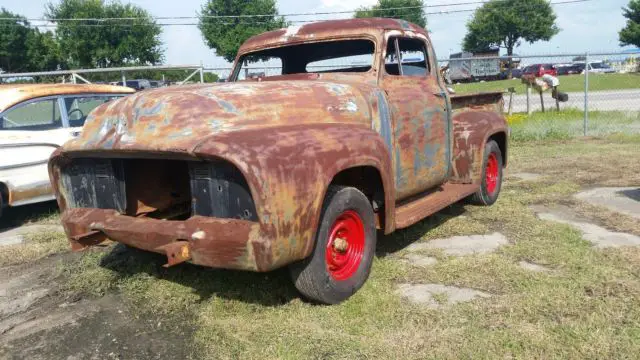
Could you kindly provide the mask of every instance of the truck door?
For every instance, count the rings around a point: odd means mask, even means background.
[[[423,192],[444,182],[448,176],[450,164],[450,113],[446,91],[438,78],[438,71],[435,59],[431,56],[425,41],[417,38],[390,37],[387,42],[384,67],[381,72],[381,84],[387,95],[392,115],[392,129],[394,144],[392,151],[396,191],[398,200]]]

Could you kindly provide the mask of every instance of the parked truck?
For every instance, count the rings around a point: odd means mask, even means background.
[[[499,51],[476,54],[469,52],[463,52],[450,55],[448,67],[448,76],[451,82],[466,82],[496,80],[500,79],[503,71],[503,62],[499,57]]]
[[[56,151],[49,163],[50,175],[62,213],[62,223],[75,251],[110,239],[130,246],[166,255],[168,267],[187,261],[203,266],[264,272],[288,266],[296,287],[307,299],[331,305],[345,300],[362,287],[369,275],[378,239],[377,231],[386,234],[405,228],[465,198],[479,205],[492,205],[498,197],[507,160],[508,127],[502,114],[503,101],[501,92],[469,95],[450,95],[439,72],[427,31],[406,21],[387,19],[354,19],[320,22],[273,31],[252,37],[241,47],[228,82],[148,90],[104,105],[92,112],[81,135]],[[281,65],[279,72],[239,81],[247,66],[261,61]]]

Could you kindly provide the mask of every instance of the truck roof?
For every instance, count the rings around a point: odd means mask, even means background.
[[[127,87],[97,84],[4,84],[0,86],[0,111],[1,111],[21,102],[35,98],[48,96],[63,95],[100,94],[126,94],[136,92],[132,89]]]
[[[325,40],[342,37],[369,35],[377,35],[386,30],[409,31],[427,36],[427,32],[422,28],[412,23],[406,21],[386,18],[360,18],[358,19],[334,20],[325,21],[293,26],[257,35],[247,40],[240,48],[239,53],[240,54],[262,49],[280,46],[291,43],[298,42]]]

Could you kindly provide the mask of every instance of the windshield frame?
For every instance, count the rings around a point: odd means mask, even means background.
[[[354,40],[365,40],[370,41],[373,45],[372,63],[370,69],[365,72],[360,72],[356,74],[372,74],[376,73],[379,66],[380,59],[379,58],[380,53],[378,41],[376,37],[369,35],[363,34],[356,36],[346,36],[322,38],[311,40],[297,41],[293,41],[284,45],[280,43],[269,46],[263,47],[242,53],[238,54],[234,63],[232,72],[228,79],[228,82],[248,81],[246,80],[238,80],[238,77],[242,68],[242,62],[245,57],[267,50],[282,48],[306,44],[325,43]],[[308,72],[303,73],[295,73],[298,74],[328,74],[330,73]],[[331,72],[331,74],[354,74],[350,72],[341,72]],[[296,75],[294,74],[282,74],[285,75]]]

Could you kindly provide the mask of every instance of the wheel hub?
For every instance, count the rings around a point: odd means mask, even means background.
[[[351,210],[342,213],[334,222],[329,232],[329,237],[326,249],[326,259],[327,269],[330,275],[337,281],[343,281],[348,279],[356,273],[362,261],[364,253],[365,237],[364,226],[359,214]]]

